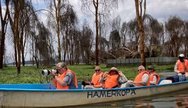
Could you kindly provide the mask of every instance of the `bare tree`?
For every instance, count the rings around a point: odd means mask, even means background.
[[[95,56],[96,60],[96,65],[99,65],[99,45],[98,47],[99,43],[99,22],[98,24],[99,20],[99,0],[93,0],[93,4],[95,9],[95,20],[96,24],[95,22],[96,26],[96,47],[95,45],[96,48],[95,50],[96,54],[96,58]]]
[[[139,51],[137,52],[140,52],[141,62],[142,65],[145,66],[146,66],[145,53],[144,55],[145,51],[144,52],[145,46],[144,42],[145,38],[145,35],[143,23],[143,16],[145,16],[146,10],[146,0],[136,0],[135,1],[136,15],[138,24],[139,38],[139,45],[138,47]],[[142,10],[144,9],[144,13]],[[144,1],[144,3],[142,2]],[[143,7],[144,4],[144,8]]]
[[[163,25],[157,21],[158,20],[154,18],[150,15],[146,14],[143,20],[145,32],[145,37],[146,37],[145,39],[146,47],[149,51],[147,52],[149,57],[153,56],[152,57],[160,55],[160,51],[159,53],[160,50],[161,38],[163,35]]]
[[[128,47],[133,50],[138,51],[138,42],[139,38],[138,31],[137,22],[135,18],[134,20],[132,20],[127,23],[128,27],[128,34],[127,35],[129,39],[128,42],[129,40]]]
[[[30,34],[32,30],[30,29],[32,29],[37,25],[34,22],[39,19],[35,18],[37,17],[36,14],[36,13],[33,7],[31,2],[26,2],[23,10],[21,10],[19,22],[19,29],[20,33],[19,31],[20,38],[21,52],[22,64],[24,67],[25,63],[25,47]]]
[[[121,33],[122,46],[126,46],[126,37],[128,29],[127,23],[125,22],[123,22],[120,33]]]
[[[67,4],[65,7],[65,10],[63,14],[62,12],[61,23],[61,32],[63,35],[63,43],[62,43],[64,51],[64,56],[63,60],[65,61],[67,57],[70,61],[74,61],[69,59],[73,59],[74,41],[74,33],[76,26],[77,21],[77,17],[76,14],[71,5]]]
[[[99,17],[100,15],[104,15],[104,16],[110,13],[107,12],[110,12],[110,9],[113,9],[111,8],[117,6],[118,2],[118,0],[107,0],[109,1],[105,0],[82,0],[82,4],[84,8],[86,8],[92,12],[95,16],[95,30],[96,28],[95,36],[96,34],[95,39],[95,55],[96,65],[99,65],[99,41],[100,43],[99,38],[100,40],[99,31],[100,27],[99,26],[99,19],[100,21]],[[95,12],[91,11],[92,10],[90,6],[93,5],[94,7],[94,11]]]
[[[112,31],[116,30],[120,31],[121,20],[120,16],[118,16],[114,18],[112,22]]]
[[[11,27],[11,28],[13,32],[14,42],[15,58],[16,65],[17,69],[17,73],[20,74],[21,64],[21,47],[20,38],[21,38],[19,34],[20,34],[19,29],[19,22],[21,11],[22,10],[23,10],[25,5],[25,1],[23,0],[18,0],[20,1],[14,0],[12,2],[13,8],[9,14],[8,14]],[[11,14],[12,11],[15,14]]]
[[[61,42],[61,36],[60,38],[61,34],[61,23],[62,15],[64,12],[65,4],[67,0],[53,0],[49,2],[51,3],[50,4],[49,8],[50,7],[49,11],[50,11],[48,19],[49,19],[48,22],[49,26],[53,27],[51,28],[54,29],[56,31],[58,46],[58,61],[61,61],[62,57],[61,56],[62,51]]]
[[[120,47],[121,39],[118,31],[116,30],[115,30],[110,33],[110,37],[109,42],[111,50],[112,49],[116,49]]]
[[[51,46],[49,42],[49,37],[50,33],[48,29],[42,24],[39,23],[38,26],[39,30],[39,34],[37,36],[35,40],[35,46],[38,51],[40,55],[41,61],[43,61],[42,65],[43,64],[45,66],[50,66],[51,60],[52,58],[50,52],[51,54]]]
[[[4,16],[3,13],[2,10],[3,12],[2,5],[2,1],[0,0],[0,11],[1,25],[1,29],[0,36],[1,34],[0,41],[0,69],[4,68],[3,67],[4,56],[5,48],[5,36],[7,28],[8,20],[8,12],[9,0],[7,0],[5,1],[6,7]]]
[[[89,64],[91,59],[91,50],[93,41],[91,40],[93,40],[92,36],[93,38],[93,33],[91,29],[86,23],[83,27],[81,35],[80,42],[81,47],[82,57],[83,61],[87,64]]]
[[[24,66],[24,60],[25,62],[24,56],[25,50],[25,46],[29,31],[30,31],[29,29],[31,25],[31,20],[31,16],[34,16],[34,19],[36,15],[35,13],[31,2],[30,1],[22,0],[16,1],[18,0],[12,0],[11,3],[12,5],[13,6],[8,8],[8,15],[10,23],[10,26],[13,33],[13,39],[15,56],[15,60],[17,69],[17,73],[20,74],[21,64],[22,61]]]
[[[186,56],[188,56],[188,52],[187,54],[188,50],[188,21],[185,21],[185,36],[184,45],[185,49],[184,52]]]
[[[166,32],[168,33],[169,39],[168,38],[169,43],[171,46],[171,48],[169,48],[170,52],[170,54],[169,55],[177,57],[179,53],[180,49],[182,46],[184,34],[184,28],[185,30],[184,22],[181,18],[174,16],[175,17],[171,17],[165,24]]]
[[[78,64],[80,63],[80,58],[82,53],[80,52],[82,52],[81,49],[81,40],[82,36],[81,35],[81,31],[77,29],[74,29],[73,34],[72,32],[74,42],[72,43],[74,48],[73,54],[74,54],[72,59],[73,59],[74,62],[73,61],[73,65],[74,63]]]

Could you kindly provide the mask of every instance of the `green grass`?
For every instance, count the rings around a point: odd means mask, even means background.
[[[16,67],[4,67],[4,68],[0,70],[0,83],[41,83],[50,82],[49,77],[47,77],[47,78],[41,75],[42,68],[38,69],[36,67],[32,66],[26,66],[21,68],[21,73],[18,75],[17,76]],[[69,68],[75,72],[79,81],[88,80],[90,80],[92,75],[94,72],[95,65],[74,65],[72,66],[68,66]],[[128,79],[132,80],[137,74],[137,66],[133,65],[129,65],[125,66],[118,66],[117,68],[123,72],[127,77]],[[156,72],[170,71],[174,71],[173,70],[174,65],[154,65],[155,67]],[[108,71],[109,71],[110,67],[106,67],[105,65],[100,65],[103,72]],[[52,68],[54,68],[53,66]]]

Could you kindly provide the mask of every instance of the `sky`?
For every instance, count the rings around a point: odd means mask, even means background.
[[[155,18],[162,22],[163,22],[167,21],[170,17],[175,15],[180,17],[181,18],[185,20],[188,20],[188,0],[147,0],[147,4],[146,9],[147,7],[146,13],[151,15]],[[134,0],[121,0],[119,1],[124,1],[118,4],[118,8],[112,16],[115,16],[120,15],[122,21],[127,21],[127,22],[134,18],[135,18],[136,14],[135,9],[135,5]],[[76,10],[79,17],[82,18],[85,16],[80,10],[81,4],[80,0],[70,0],[71,4],[73,5],[75,10]]]
[[[163,23],[168,20],[171,16],[179,16],[181,19],[186,20],[188,21],[188,0],[147,0],[147,7],[146,13],[149,14]],[[114,13],[109,17],[113,19],[115,17],[119,15],[121,18],[121,22],[127,21],[125,22],[127,22],[135,18],[136,15],[135,8],[134,0],[119,0],[122,1],[122,2],[118,4],[118,9],[114,10]],[[80,25],[86,20],[89,22],[91,28],[94,28],[95,26],[94,14],[87,14],[82,11],[81,10],[81,5],[82,7],[81,0],[69,0],[77,14]],[[47,4],[48,0],[32,0],[33,4],[36,9],[36,10],[45,8],[49,5]],[[41,12],[43,13],[38,13],[40,19],[45,23],[46,21],[47,15],[46,17],[46,12]],[[8,51],[6,52],[10,55],[14,49],[10,48],[10,43],[11,42],[7,42],[6,43],[9,48],[6,49],[12,50],[11,53]],[[90,13],[89,11],[88,13]]]
[[[149,14],[160,21],[163,22],[167,21],[171,16],[178,16],[184,20],[188,20],[188,0],[147,0],[147,7],[146,13]],[[121,1],[118,5],[118,9],[114,10],[114,12],[111,16],[112,19],[117,16],[120,15],[121,19],[122,22],[126,21],[127,22],[136,17],[135,10],[135,5],[134,0],[118,0]],[[74,9],[75,10],[78,17],[80,23],[83,23],[84,20],[86,20],[91,23],[90,24],[90,25],[94,24],[94,15],[92,14],[87,14],[82,11],[81,8],[82,5],[81,0],[69,0],[70,4],[72,4]],[[46,2],[44,3],[45,0],[32,0],[34,4],[35,7],[41,9],[39,8],[44,8],[47,6]],[[45,14],[43,14],[39,17],[45,21],[44,19],[46,18]],[[89,10],[88,13],[90,13]]]

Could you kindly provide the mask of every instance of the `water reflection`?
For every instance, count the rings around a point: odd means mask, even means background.
[[[73,108],[188,108],[188,90],[183,90],[185,91],[175,92],[163,95],[149,97],[141,99],[140,98],[138,99],[123,101],[107,103],[102,103],[90,105],[75,107]]]
[[[188,95],[178,95],[180,96],[176,96],[176,103],[178,108],[184,108],[182,107],[187,108],[188,108]]]

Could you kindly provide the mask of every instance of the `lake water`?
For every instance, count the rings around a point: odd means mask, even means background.
[[[90,105],[75,107],[73,108],[188,108],[188,90],[182,90],[184,91],[175,92],[163,95],[158,96],[154,96],[140,99],[136,99],[127,101],[123,101],[107,103],[94,104]]]

